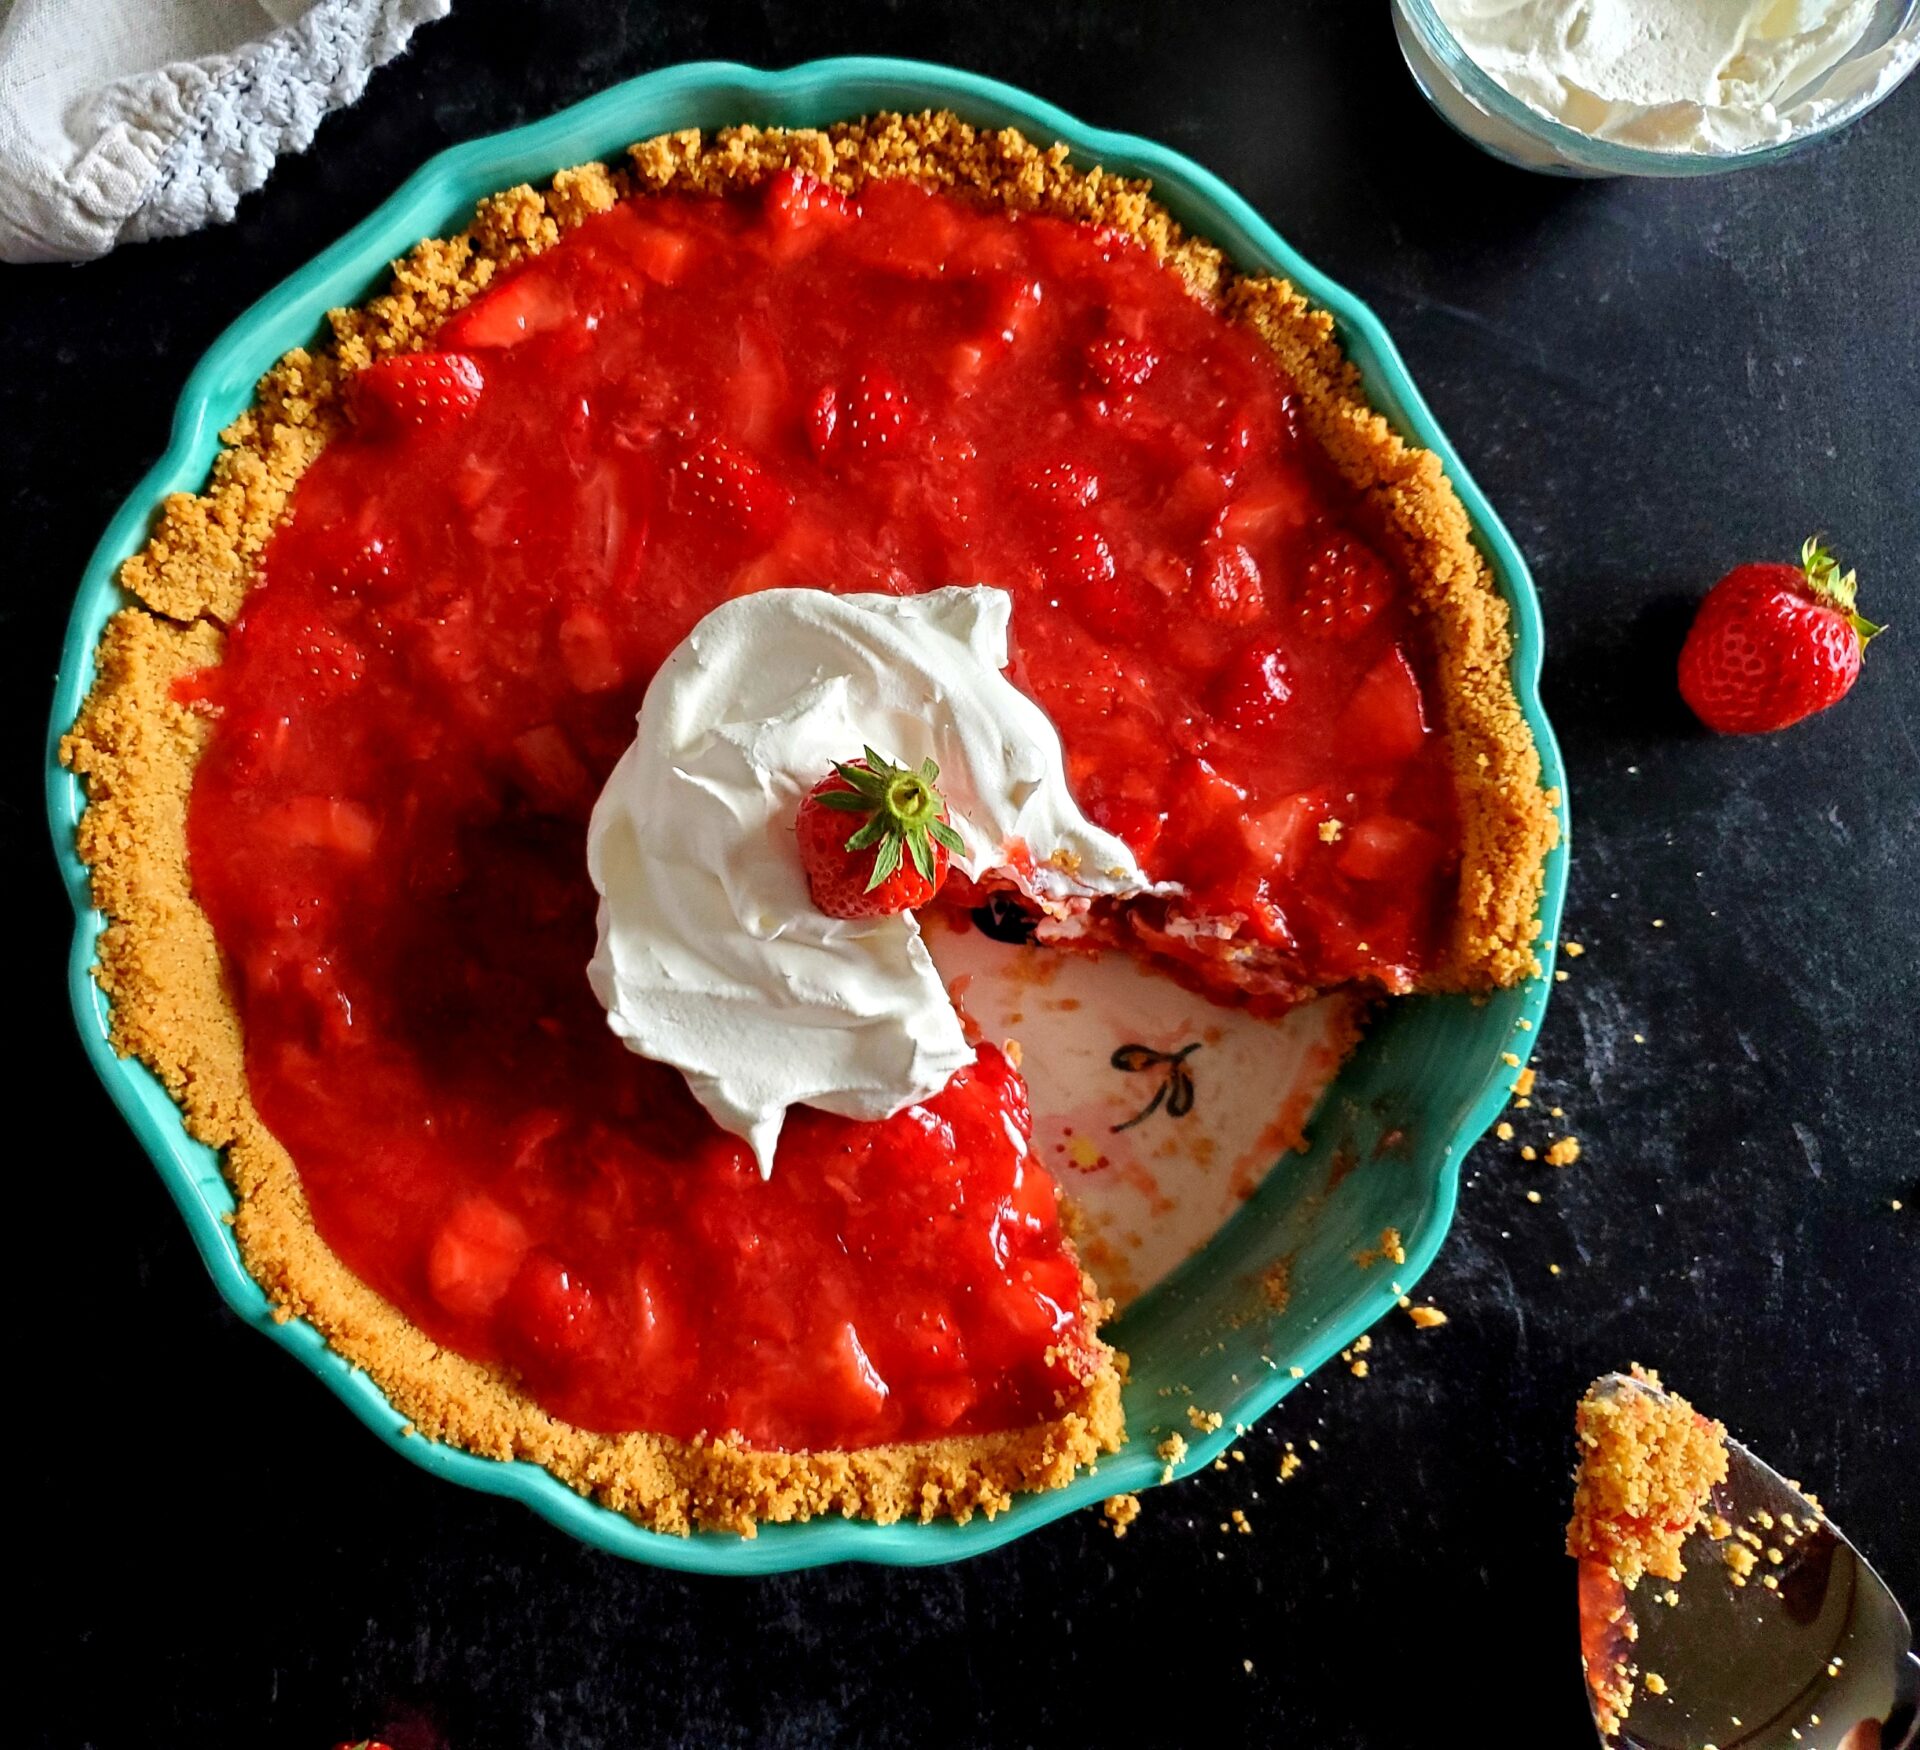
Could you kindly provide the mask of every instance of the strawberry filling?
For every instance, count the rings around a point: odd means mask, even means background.
[[[189,809],[193,883],[228,959],[256,1106],[296,1160],[319,1230],[347,1265],[446,1346],[515,1369],[545,1407],[587,1428],[740,1433],[761,1445],[846,1447],[1011,1427],[1050,1417],[1090,1366],[1078,1276],[1046,1175],[1025,1156],[1025,1090],[991,1048],[939,1096],[880,1125],[792,1113],[771,1181],[694,1104],[678,1074],[631,1056],[609,1033],[582,971],[595,943],[584,824],[658,663],[721,600],[772,585],[907,592],[954,582],[996,584],[1014,596],[1015,679],[1058,725],[1079,804],[1189,897],[1142,920],[1135,938],[1236,988],[1250,953],[1281,987],[1405,979],[1434,958],[1452,902],[1459,840],[1419,627],[1357,504],[1297,427],[1289,386],[1257,339],[1200,305],[1137,245],[1081,225],[972,208],[900,183],[871,186],[856,203],[788,175],[760,198],[645,197],[594,219],[496,284],[441,332],[439,363],[391,367],[354,396],[355,423],[307,471],[217,669],[189,683],[220,710]]]

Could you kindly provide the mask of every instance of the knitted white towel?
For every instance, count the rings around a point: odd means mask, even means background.
[[[415,27],[446,15],[452,0],[0,0],[0,259],[12,262],[75,260],[103,254],[120,242],[177,234],[231,219],[239,198],[264,182],[278,153],[304,150],[326,112],[358,99],[371,71],[404,48]]]

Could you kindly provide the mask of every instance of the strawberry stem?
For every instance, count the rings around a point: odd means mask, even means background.
[[[1801,553],[1801,567],[1809,588],[1816,598],[1832,607],[1846,617],[1859,640],[1862,649],[1886,627],[1867,620],[1856,608],[1857,573],[1851,568],[1842,573],[1835,555],[1822,544],[1823,536],[1817,533],[1804,541]]]
[[[844,848],[851,853],[874,847],[875,857],[866,891],[877,888],[898,870],[905,856],[925,882],[936,881],[935,844],[955,854],[965,851],[961,838],[942,817],[944,802],[935,786],[939,767],[930,757],[915,769],[890,762],[869,746],[861,763],[834,763],[834,772],[849,788],[843,791],[822,791],[817,798],[823,806],[866,815],[865,821],[846,839]]]

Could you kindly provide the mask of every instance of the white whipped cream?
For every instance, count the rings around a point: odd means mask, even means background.
[[[601,899],[590,980],[615,1032],[638,1054],[682,1069],[695,1096],[722,1127],[746,1139],[767,1175],[788,1106],[803,1103],[857,1119],[882,1119],[934,1094],[975,1056],[911,913],[861,920],[832,919],[813,908],[798,853],[794,817],[808,790],[865,745],[909,765],[931,755],[965,853],[952,861],[970,876],[1006,866],[1023,845],[1037,866],[1029,885],[1052,903],[1149,889],[1126,843],[1087,821],[1069,794],[1059,738],[1043,710],[1005,679],[1011,598],[999,589],[953,587],[911,597],[785,589],[746,595],[715,608],[665,662],[646,694],[634,738],[598,797],[588,832],[588,868]]]
[[[1507,90],[1535,109],[1589,136],[1657,150],[1722,154],[1786,139],[1863,105],[1900,78],[1920,54],[1920,44],[1910,39],[1890,44],[1827,78],[1858,46],[1875,18],[1877,0],[1435,0],[1435,9],[1469,56]]]

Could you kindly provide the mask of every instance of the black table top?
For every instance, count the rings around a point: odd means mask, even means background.
[[[1488,1743],[1581,1743],[1572,1568],[1561,1553],[1573,1401],[1592,1374],[1642,1359],[1817,1493],[1911,1605],[1920,1604],[1920,1351],[1914,962],[1920,947],[1920,79],[1843,137],[1783,167],[1717,180],[1572,185],[1495,166],[1433,120],[1398,61],[1384,4],[835,6],[693,9],[463,0],[223,229],[80,266],[0,274],[0,440],[17,658],[5,807],[30,916],[20,986],[44,1013],[22,1090],[65,1121],[15,1167],[40,1226],[17,1225],[16,1400],[32,1418],[15,1518],[57,1528],[15,1571],[25,1620],[12,1732],[37,1744],[314,1746],[377,1731],[404,1750],[665,1745],[1236,1743],[1396,1746],[1434,1741],[1424,1710],[1464,1696]],[[1083,1514],[966,1565],[934,1571],[830,1570],[746,1583],[676,1577],[593,1553],[510,1505],[441,1484],[390,1454],[303,1370],[225,1313],[146,1160],[97,1087],[63,1018],[64,909],[41,838],[37,741],[71,589],[105,520],[161,448],[174,397],[198,354],[241,308],[372,208],[428,154],[673,61],[721,56],[774,66],[832,52],[893,52],[958,63],[1017,82],[1091,120],[1165,140],[1208,164],[1385,319],[1434,409],[1532,561],[1550,626],[1546,697],[1571,768],[1576,853],[1565,934],[1588,947],[1553,997],[1526,1136],[1571,1129],[1585,1156],[1557,1173],[1489,1137],[1470,1161],[1458,1222],[1424,1289],[1452,1320],[1431,1333],[1388,1319],[1364,1381],[1332,1369],[1244,1440],[1245,1463],[1154,1493],[1124,1543]],[[1736,560],[1788,556],[1818,527],[1860,568],[1867,611],[1894,624],[1843,706],[1776,739],[1716,740],[1690,726],[1670,679],[1689,600]],[[1274,1477],[1284,1439],[1307,1459],[1284,1487]],[[1253,1535],[1216,1530],[1240,1506]]]

